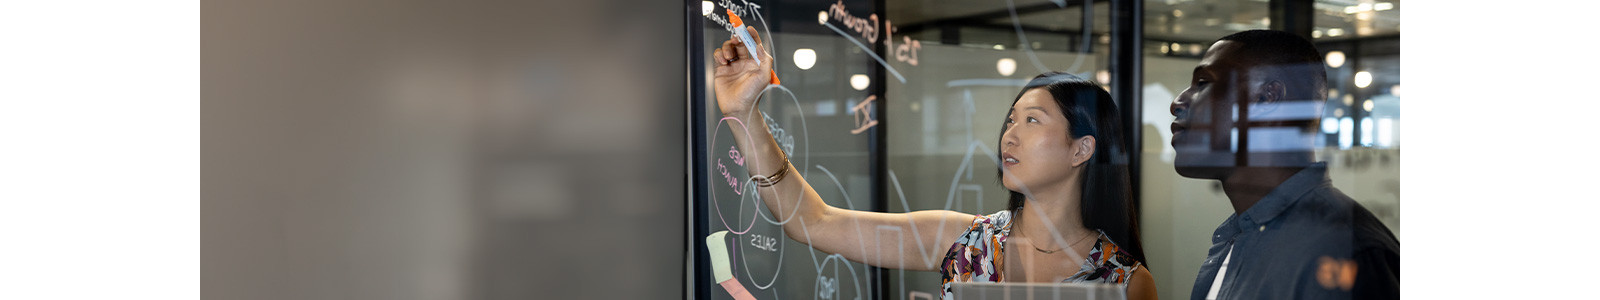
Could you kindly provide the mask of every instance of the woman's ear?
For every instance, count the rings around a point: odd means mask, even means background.
[[[1079,138],[1073,142],[1077,143],[1077,147],[1072,156],[1072,167],[1080,167],[1090,159],[1092,158],[1096,150],[1096,140],[1094,136],[1090,135]]]

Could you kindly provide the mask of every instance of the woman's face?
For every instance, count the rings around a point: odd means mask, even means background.
[[[1036,88],[1028,91],[1011,107],[1001,139],[1002,181],[1007,189],[1019,192],[1050,189],[1072,178],[1073,166],[1083,163],[1087,158],[1080,160],[1074,156],[1083,145],[1081,140],[1089,138],[1074,139],[1069,136],[1070,126],[1060,107],[1047,90]]]

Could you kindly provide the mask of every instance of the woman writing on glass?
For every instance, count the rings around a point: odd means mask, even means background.
[[[942,298],[952,298],[950,282],[978,281],[999,282],[1085,282],[1117,284],[1127,288],[1129,299],[1156,299],[1153,279],[1147,271],[1129,197],[1130,187],[1118,108],[1098,84],[1064,73],[1052,72],[1035,77],[1021,90],[1004,119],[999,143],[1000,181],[1009,191],[1008,208],[989,215],[975,215],[945,210],[886,213],[850,210],[827,205],[797,172],[765,129],[733,134],[736,144],[747,159],[758,160],[747,165],[761,198],[774,216],[792,216],[801,220],[783,220],[785,235],[819,250],[878,267],[941,272],[943,280]],[[731,38],[714,51],[714,88],[718,106],[724,116],[737,118],[749,128],[768,128],[756,107],[759,96],[771,80],[773,60],[762,45],[756,45],[759,63],[738,39]],[[864,240],[880,226],[907,229],[897,242]],[[943,257],[938,265],[926,264],[923,257]],[[918,249],[934,249],[940,253],[919,253]],[[754,27],[740,28],[756,36]]]

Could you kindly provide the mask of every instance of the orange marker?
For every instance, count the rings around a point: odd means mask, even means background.
[[[741,18],[730,9],[726,10],[733,27],[735,35],[742,41],[756,63],[760,64],[759,56],[756,48],[756,44],[753,38],[745,28],[745,26]],[[772,72],[770,84],[781,84],[781,82],[776,75],[774,70]]]

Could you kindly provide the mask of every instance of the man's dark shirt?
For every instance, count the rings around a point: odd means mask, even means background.
[[[1213,243],[1197,277],[1191,296],[1195,300],[1205,299],[1231,246],[1233,253],[1216,299],[1399,299],[1399,244],[1393,234],[1365,208],[1332,186],[1325,163],[1317,163],[1300,171],[1274,189],[1260,201],[1241,214],[1230,215],[1214,232]],[[1346,271],[1355,271],[1353,279]]]

